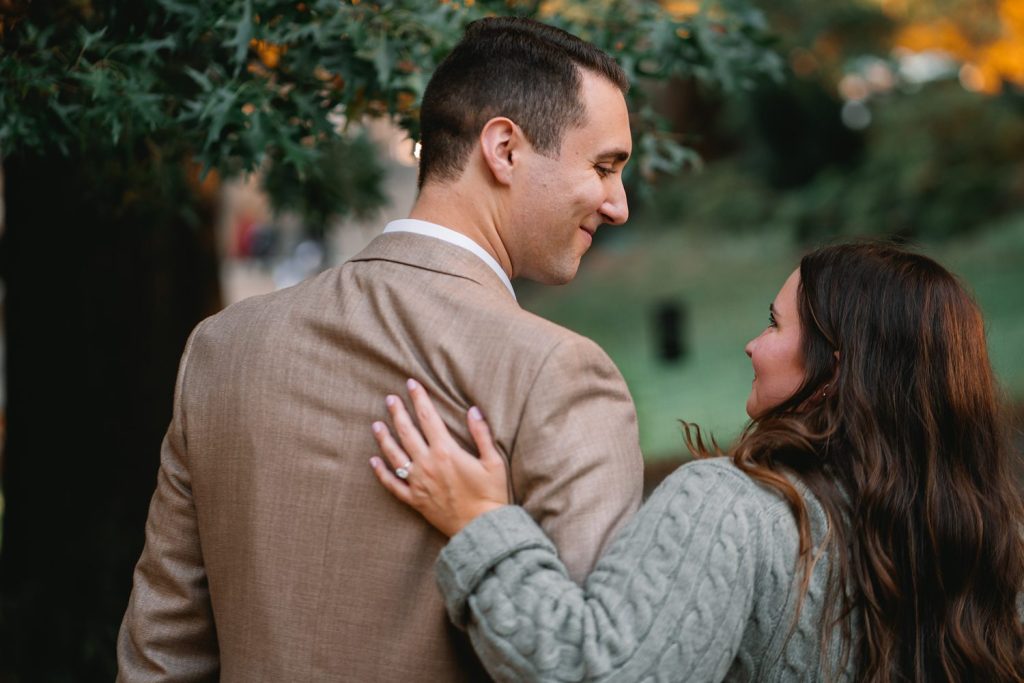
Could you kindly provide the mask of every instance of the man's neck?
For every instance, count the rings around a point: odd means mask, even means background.
[[[487,200],[467,201],[466,194],[456,183],[451,185],[424,187],[409,214],[409,218],[425,221],[445,227],[468,237],[493,257],[510,278],[514,276],[511,259],[497,229],[497,224],[495,207],[489,206]]]

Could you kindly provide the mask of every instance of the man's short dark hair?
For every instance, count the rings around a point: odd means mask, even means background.
[[[629,86],[625,73],[611,57],[596,47],[560,29],[528,19],[515,17],[494,17],[471,22],[459,43],[437,68],[424,94],[421,111],[420,188],[428,180],[455,180],[463,172],[470,151],[485,123],[496,116],[506,116],[520,127],[531,144],[542,154],[554,156],[559,152],[565,132],[571,127],[585,124],[586,111],[582,98],[582,70],[586,69],[605,78],[626,94]]]

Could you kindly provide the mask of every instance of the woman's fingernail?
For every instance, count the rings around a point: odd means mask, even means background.
[[[411,378],[407,380],[407,388],[410,390],[414,390],[419,387],[419,383],[415,380]]]
[[[397,401],[397,397],[393,395],[389,395],[385,397],[385,402],[388,407],[393,407]]]
[[[376,469],[380,464],[380,459],[376,457],[372,457],[369,461],[371,468]]]
[[[470,408],[469,413],[470,417],[475,420],[482,420],[483,418],[482,414],[478,407],[474,406]]]
[[[371,428],[374,433],[380,433],[384,427],[383,423],[378,421],[371,424]]]

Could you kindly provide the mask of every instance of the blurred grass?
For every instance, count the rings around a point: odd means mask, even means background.
[[[684,452],[678,420],[682,418],[711,430],[723,444],[735,437],[746,423],[744,407],[753,373],[743,350],[746,341],[760,333],[767,322],[768,306],[803,252],[785,235],[715,235],[681,226],[673,229],[608,228],[604,241],[585,258],[578,277],[570,284],[556,289],[516,284],[523,307],[596,340],[609,354],[621,370],[637,404],[643,450],[648,461],[679,457]],[[1024,212],[970,233],[941,243],[915,245],[960,275],[975,295],[985,314],[994,369],[1011,401],[1024,402]],[[665,299],[684,303],[689,310],[685,339],[690,351],[678,364],[664,364],[655,359],[654,308]]]

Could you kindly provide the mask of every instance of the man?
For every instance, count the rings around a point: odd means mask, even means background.
[[[448,625],[431,567],[445,540],[377,485],[367,460],[378,452],[369,426],[384,414],[384,397],[413,377],[425,385],[463,446],[471,444],[463,416],[473,404],[483,408],[511,472],[512,495],[545,527],[577,581],[586,575],[611,536],[639,504],[642,474],[634,408],[619,372],[594,343],[519,309],[509,278],[521,276],[545,283],[570,281],[599,224],[625,222],[627,209],[620,173],[631,151],[623,72],[606,54],[564,32],[528,20],[500,18],[475,22],[432,78],[423,102],[420,193],[408,220],[395,221],[354,260],[290,289],[241,302],[197,326],[184,351],[143,552],[118,644],[120,680],[274,680],[429,681],[478,680],[483,674],[463,637]]]

